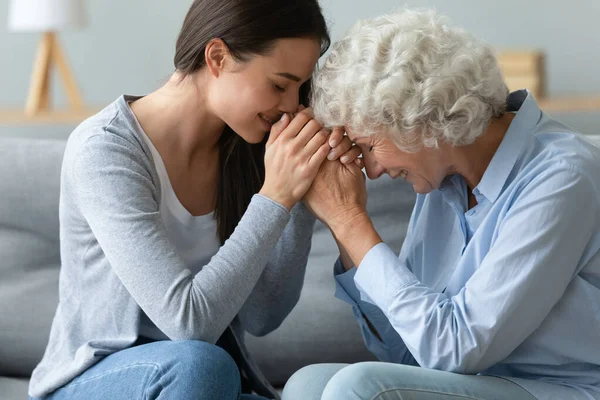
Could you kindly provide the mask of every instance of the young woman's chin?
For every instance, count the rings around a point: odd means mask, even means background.
[[[256,144],[262,142],[267,134],[270,132],[270,125],[263,125],[262,122],[265,122],[257,118],[255,120],[237,121],[225,121],[234,132],[242,138],[245,142],[252,144]]]
[[[244,136],[243,135],[243,139],[247,142],[251,144],[257,144],[262,142],[264,138],[268,133],[266,132],[260,132],[259,134],[255,134]]]
[[[248,143],[253,144],[257,144],[263,141],[265,137],[269,132],[259,128],[249,129],[246,126],[245,129],[234,130],[242,139]]]

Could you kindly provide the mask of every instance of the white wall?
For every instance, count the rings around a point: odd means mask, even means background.
[[[61,33],[60,37],[87,102],[93,105],[106,105],[122,93],[137,94],[147,93],[160,86],[171,73],[175,39],[190,1],[140,0],[88,0],[90,25],[83,31]],[[434,6],[473,33],[497,47],[540,48],[547,53],[548,88],[551,95],[564,93],[577,94],[600,94],[600,79],[597,75],[600,68],[600,0],[545,1],[541,0],[415,0],[408,4],[415,6]],[[15,33],[7,31],[8,0],[0,0],[0,107],[19,107],[25,102],[33,59],[39,35],[30,33]],[[321,0],[326,16],[330,20],[333,39],[337,38],[357,19],[388,12],[403,2],[388,0]],[[0,126],[0,135],[67,137],[73,126]],[[600,133],[600,113],[556,114],[561,120],[586,133]],[[54,101],[64,105],[64,96],[57,90]]]

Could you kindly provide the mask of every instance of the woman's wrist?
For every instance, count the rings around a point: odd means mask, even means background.
[[[354,207],[348,207],[341,211],[334,217],[326,221],[324,221],[336,237],[337,238],[347,230],[352,229],[356,226],[366,224],[370,219],[366,211],[363,207],[356,206]]]
[[[345,270],[348,271],[354,267],[354,264],[348,253],[338,240],[336,238],[336,242],[340,253],[340,258],[342,262],[342,264]]]
[[[346,250],[354,265],[358,267],[365,255],[376,245],[383,241],[375,229],[373,224],[366,211],[357,211],[347,215],[345,219],[337,221],[329,226],[340,247]]]
[[[269,190],[263,186],[263,187],[258,194],[268,198],[275,202],[276,202],[286,208],[289,213],[296,202],[291,199],[279,195],[275,192]]]

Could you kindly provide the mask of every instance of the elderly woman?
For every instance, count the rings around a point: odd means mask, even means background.
[[[316,117],[328,126],[342,126],[362,151],[367,175],[374,180],[384,173],[412,184],[418,194],[405,241],[398,257],[381,239],[365,210],[366,196],[364,176],[357,165],[325,162],[304,201],[329,228],[339,244],[341,256],[334,268],[338,297],[352,305],[368,348],[382,361],[348,365],[313,365],[300,370],[291,379],[283,392],[284,400],[421,399],[600,399],[600,150],[572,130],[543,113],[526,90],[508,93],[491,49],[432,11],[404,11],[358,23],[338,42],[314,80],[313,106]]]

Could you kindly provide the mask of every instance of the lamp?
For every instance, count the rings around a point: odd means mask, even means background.
[[[79,110],[83,109],[83,102],[76,83],[57,38],[56,31],[62,30],[66,28],[79,28],[85,26],[85,20],[83,0],[12,0],[9,15],[9,29],[13,31],[30,31],[44,32],[38,48],[31,78],[29,93],[25,110],[26,115],[31,117],[43,111],[49,110],[50,71],[53,64],[57,66],[66,91],[70,106],[74,109]]]

